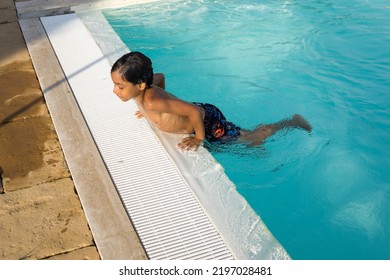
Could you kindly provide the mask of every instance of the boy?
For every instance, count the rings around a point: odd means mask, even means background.
[[[177,146],[184,150],[197,150],[198,148],[205,139],[211,142],[221,142],[238,141],[247,143],[249,145],[258,145],[264,142],[266,138],[272,135],[280,129],[291,127],[304,129],[311,133],[311,126],[301,115],[295,115],[290,119],[283,120],[274,124],[261,125],[252,130],[245,130],[226,120],[221,111],[215,105],[200,103],[192,103],[181,100],[165,90],[165,83],[163,74],[153,74],[152,63],[150,59],[140,52],[131,52],[124,55],[115,62],[111,70],[111,77],[114,84],[114,92],[123,102],[133,99],[137,105],[139,109],[134,115],[138,118],[145,117],[149,122],[162,131],[171,133],[184,134],[190,134],[190,136],[184,138]]]

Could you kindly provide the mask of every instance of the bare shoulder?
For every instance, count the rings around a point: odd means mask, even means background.
[[[144,102],[143,100],[144,105],[147,110],[157,110],[157,111],[162,109],[168,105],[172,99],[176,99],[177,98],[173,95],[158,87],[153,87],[149,89],[148,89],[144,97]]]
[[[153,87],[153,88],[157,94],[158,97],[166,99],[177,99],[177,97],[173,94],[167,91],[166,90],[159,87]]]
[[[162,113],[162,112],[173,113],[178,113],[182,114],[183,110],[187,111],[192,109],[192,104],[178,98],[172,94],[158,87],[150,88],[144,98],[144,105],[147,111],[152,111]]]

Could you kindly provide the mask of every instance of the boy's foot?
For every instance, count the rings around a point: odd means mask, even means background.
[[[291,120],[291,124],[296,127],[302,128],[303,129],[310,133],[312,129],[311,125],[308,122],[304,117],[298,114],[294,114]]]

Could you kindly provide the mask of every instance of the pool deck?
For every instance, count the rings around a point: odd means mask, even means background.
[[[51,116],[46,105],[47,99],[42,90],[45,85],[39,85],[36,73],[20,28],[15,2],[27,5],[26,1],[5,0],[0,2],[0,82],[1,86],[0,103],[0,171],[2,176],[0,200],[0,259],[138,259],[145,259],[146,256],[132,228],[113,228],[111,218],[114,210],[117,219],[115,223],[123,224],[122,220],[127,217],[124,212],[118,213],[118,208],[112,206],[118,202],[114,196],[107,197],[105,203],[95,210],[101,221],[97,224],[105,229],[100,237],[103,241],[102,248],[97,248],[68,167]],[[44,53],[35,63],[44,63],[50,71],[46,85],[53,85],[50,90],[67,90],[67,85],[62,73],[50,47],[44,48],[44,42],[38,46]],[[97,150],[89,153],[89,158],[80,160],[83,166],[80,176],[84,176],[90,184],[101,183],[101,175],[97,178],[90,169],[102,164],[98,159]],[[83,125],[80,112],[72,111],[72,117],[66,122],[66,126]],[[87,141],[83,134],[77,136],[71,129],[68,133],[69,141]],[[124,240],[119,235],[124,233],[132,238]],[[108,179],[102,185],[113,184]],[[34,30],[34,25],[27,25],[27,28]],[[75,158],[81,150],[74,150]],[[54,13],[50,6],[49,12]],[[22,16],[27,17],[26,11]]]

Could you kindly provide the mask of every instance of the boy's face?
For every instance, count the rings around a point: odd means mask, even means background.
[[[111,73],[111,77],[114,84],[114,88],[113,91],[121,100],[125,102],[138,96],[143,90],[143,85],[141,84],[134,85],[133,83],[125,81],[122,77],[120,73],[117,71],[115,71]]]

